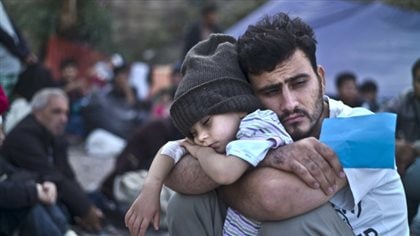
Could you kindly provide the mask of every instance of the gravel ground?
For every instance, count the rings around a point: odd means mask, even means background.
[[[83,144],[76,145],[70,146],[69,151],[69,160],[77,177],[83,188],[87,191],[91,191],[95,190],[99,185],[104,177],[111,171],[115,161],[115,156],[111,155],[103,156],[89,156],[86,152]]]
[[[93,156],[89,156],[86,152],[83,144],[79,144],[77,145],[73,145],[69,147],[69,161],[71,166],[72,166],[78,180],[84,189],[88,192],[96,190],[105,176],[112,170],[115,161],[116,155]],[[117,228],[111,225],[106,225],[102,233],[96,234],[91,234],[79,231],[81,230],[76,228],[75,227],[75,231],[79,233],[80,236],[91,236],[98,235],[103,236],[107,235],[118,236],[128,236],[129,232],[125,229]],[[155,232],[152,230],[146,233],[147,236],[168,236],[169,234],[165,231],[159,232]]]

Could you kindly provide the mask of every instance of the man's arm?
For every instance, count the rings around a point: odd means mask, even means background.
[[[270,167],[284,171],[293,173],[310,186],[315,189],[320,187],[325,193],[329,193],[336,183],[337,174],[344,179],[344,173],[334,152],[325,145],[314,138],[306,138],[294,143],[283,146],[270,153],[261,164],[261,166]],[[214,189],[220,185],[210,179],[205,173],[197,160],[190,156],[185,156],[175,167],[165,182],[166,185],[175,191],[186,194],[199,194],[207,192]]]
[[[277,170],[273,168],[264,167],[258,168],[245,174],[241,179],[234,184],[220,188],[220,192],[228,205],[239,211],[246,216],[262,221],[266,221],[281,220],[305,213],[323,204],[329,200],[332,195],[326,195],[319,189],[314,189],[309,187],[293,174]],[[346,185],[346,179],[339,179],[337,182],[337,188],[334,193]]]
[[[274,152],[270,153],[262,163],[262,167],[271,167],[269,168],[258,168],[243,176],[239,181],[232,185],[223,187],[221,191],[227,203],[245,215],[260,220],[278,220],[287,218],[301,214],[315,208],[328,201],[334,193],[343,187],[346,183],[345,177],[337,177],[336,173],[341,173],[342,170],[335,154],[327,147],[314,138],[308,138],[279,148]],[[310,181],[315,178],[321,189],[316,189],[317,185]]]

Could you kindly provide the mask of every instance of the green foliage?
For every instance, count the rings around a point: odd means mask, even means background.
[[[32,45],[32,49],[37,49],[41,47],[43,43],[47,40],[49,36],[55,32],[57,15],[60,5],[60,1],[54,0],[25,0],[21,1],[5,0],[3,2],[9,16],[20,30],[25,33]]]
[[[27,34],[34,50],[41,48],[51,35],[55,33],[58,25],[58,20],[63,1],[59,0],[4,0],[4,4],[9,15],[14,21],[20,30]],[[105,52],[112,51],[113,45],[111,41],[111,18],[105,4],[101,4],[96,0],[77,0],[77,22],[76,31],[71,35],[73,39],[81,40],[100,50]]]
[[[79,37],[84,41],[104,52],[112,52],[113,46],[111,38],[111,18],[109,12],[106,5],[100,4],[95,0],[84,0],[82,1],[78,0],[78,19],[77,32]]]

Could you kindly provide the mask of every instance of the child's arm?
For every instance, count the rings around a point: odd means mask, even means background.
[[[216,182],[223,185],[227,185],[233,183],[249,168],[250,164],[243,160],[239,158],[232,156],[228,156],[215,152],[213,148],[208,147],[204,147],[191,143],[187,141],[183,141],[182,144],[188,151],[193,157],[197,158],[199,162],[206,174]]]
[[[172,169],[179,158],[175,157],[174,153],[185,153],[185,151],[177,152],[176,148],[182,148],[176,140],[175,142],[170,142],[164,145],[158,152],[152,163],[142,189],[139,195],[133,203],[126,214],[125,219],[126,226],[128,227],[132,235],[144,235],[150,223],[152,223],[155,230],[158,230],[160,219],[160,194],[164,180]]]

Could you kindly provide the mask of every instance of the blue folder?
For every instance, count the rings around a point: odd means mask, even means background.
[[[338,156],[341,163],[344,168],[394,168],[395,156],[395,139],[396,115],[391,113],[379,113],[375,114],[340,118],[334,118],[324,119],[322,126],[320,137],[320,141],[326,144],[333,149]]]

